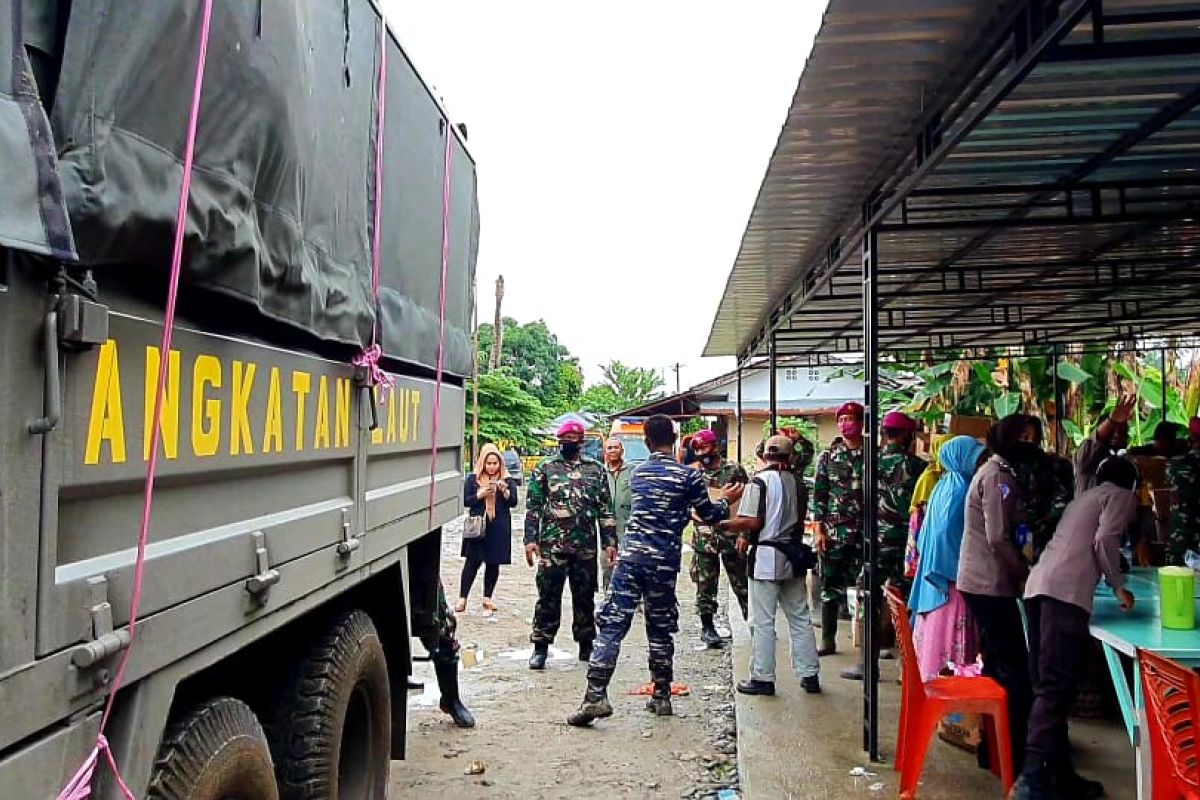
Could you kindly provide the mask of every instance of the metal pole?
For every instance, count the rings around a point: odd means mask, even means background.
[[[743,460],[743,396],[742,373],[741,362],[739,360],[736,372],[736,428],[737,440],[736,455],[739,465]]]
[[[876,312],[878,305],[878,235],[874,228],[864,234],[862,250],[863,328],[865,399],[865,417],[863,449],[863,535],[867,593],[859,602],[864,602],[864,622],[863,663],[864,683],[863,746],[872,761],[879,761],[878,720],[878,674],[879,614],[882,598],[879,585],[877,538],[878,534],[877,503],[878,492],[877,453],[879,413],[878,402],[878,366],[879,348]],[[868,201],[864,207],[864,218],[869,220],[872,202]]]
[[[1166,422],[1168,418],[1169,411],[1168,406],[1168,390],[1167,363],[1166,348],[1160,349],[1161,361],[1161,421]]]
[[[771,436],[776,432],[778,423],[777,416],[777,347],[775,334],[772,333],[769,339],[769,410],[770,430]]]
[[[1064,424],[1065,402],[1062,383],[1059,374],[1059,367],[1062,356],[1060,345],[1055,344],[1053,349],[1054,364],[1052,369],[1053,373],[1053,386],[1055,410],[1055,452],[1060,455],[1063,453],[1064,447],[1065,428]]]

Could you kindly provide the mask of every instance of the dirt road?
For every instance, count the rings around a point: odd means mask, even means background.
[[[674,699],[675,717],[657,719],[644,710],[645,699],[626,694],[648,680],[644,623],[639,615],[625,644],[610,693],[616,714],[585,731],[566,726],[565,717],[577,707],[585,687],[586,664],[577,661],[576,645],[571,641],[569,588],[564,595],[564,621],[546,670],[538,674],[527,669],[529,627],[536,596],[533,570],[524,565],[521,531],[514,531],[513,566],[503,568],[495,599],[501,611],[488,616],[480,607],[482,569],[466,613],[459,615],[459,637],[466,651],[479,653],[480,663],[462,670],[463,696],[479,722],[474,730],[458,730],[436,709],[438,693],[429,663],[416,664],[416,677],[426,683],[425,693],[410,693],[408,759],[393,764],[392,797],[515,798],[708,798],[724,788],[736,788],[736,746],[728,651],[704,649],[693,609],[694,588],[684,572],[680,579],[681,631],[676,637],[676,681],[687,684],[692,694]],[[448,527],[443,538],[443,579],[451,604],[458,593],[460,525]],[[482,775],[465,774],[479,762],[486,768]]]

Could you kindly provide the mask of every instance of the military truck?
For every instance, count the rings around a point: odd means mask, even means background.
[[[159,350],[203,5],[198,0],[0,0],[0,705],[0,799],[53,798],[93,748],[120,657],[131,656],[105,732],[121,774],[135,796],[212,798],[220,769],[237,773],[236,797],[383,798],[391,759],[404,756],[406,692],[416,628],[437,612],[440,527],[460,513],[464,390],[472,356],[469,334],[478,233],[474,164],[464,141],[368,0],[304,2],[216,2],[199,113],[174,340],[169,354]],[[158,379],[165,368],[160,450],[137,631],[131,646],[128,628]],[[373,343],[380,345],[391,388],[350,363]],[[95,783],[98,797],[121,796],[103,757]],[[377,195],[380,199],[379,272],[373,266]]]

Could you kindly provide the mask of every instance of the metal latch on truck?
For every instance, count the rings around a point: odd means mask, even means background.
[[[92,668],[118,653],[129,647],[131,640],[129,631],[125,629],[114,631],[113,624],[112,608],[108,598],[108,584],[105,576],[95,576],[88,579],[87,586],[89,601],[88,611],[91,623],[91,640],[74,648],[71,654],[71,662],[77,669],[86,670]],[[108,681],[107,674],[100,676],[100,682],[105,685]]]

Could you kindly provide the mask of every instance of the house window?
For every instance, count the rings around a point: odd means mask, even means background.
[[[799,376],[799,370],[795,368],[786,368],[785,371],[785,380],[790,381],[794,381],[798,380]]]
[[[808,370],[808,382],[818,382],[820,379],[820,373],[819,369],[811,366]]]

